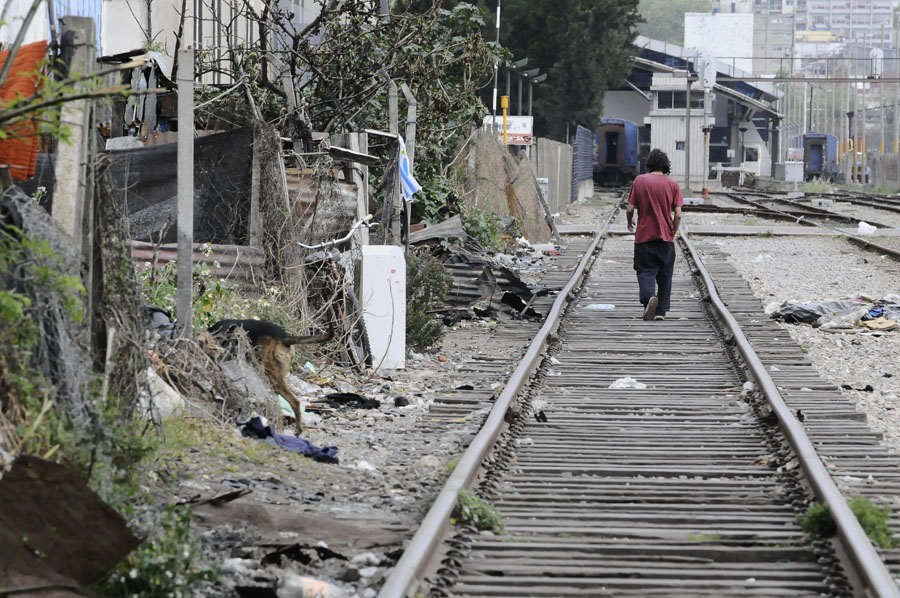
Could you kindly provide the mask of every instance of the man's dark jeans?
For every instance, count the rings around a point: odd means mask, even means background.
[[[646,306],[650,298],[656,295],[659,301],[656,313],[662,315],[669,311],[671,303],[671,294],[672,278],[675,260],[675,252],[674,243],[658,239],[634,245],[634,268],[638,277],[640,303]]]

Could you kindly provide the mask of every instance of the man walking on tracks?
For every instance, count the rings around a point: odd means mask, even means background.
[[[675,258],[674,239],[681,221],[682,194],[678,183],[667,176],[670,171],[670,162],[666,154],[657,148],[650,152],[646,165],[649,174],[639,175],[634,181],[629,195],[626,213],[628,230],[635,233],[634,258],[633,264],[638,278],[640,303],[645,306],[643,320],[663,319],[670,308],[671,289]],[[633,221],[635,209],[639,213],[636,230]]]

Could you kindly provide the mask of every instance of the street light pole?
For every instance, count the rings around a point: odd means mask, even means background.
[[[499,66],[499,59],[495,62],[494,69],[494,79],[492,105],[492,133],[495,129],[497,109],[497,101]],[[496,43],[499,47],[500,41],[500,26],[501,4],[501,0],[497,0],[496,15]]]

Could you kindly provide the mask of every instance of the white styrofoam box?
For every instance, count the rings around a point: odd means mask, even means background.
[[[372,366],[387,370],[401,369],[405,367],[406,301],[406,268],[403,247],[369,245],[362,247],[362,300],[365,323],[372,352]]]
[[[814,198],[811,201],[811,205],[815,207],[828,207],[833,206],[834,203],[832,199]]]
[[[683,200],[684,205],[703,205],[705,200],[701,197],[684,197]]]

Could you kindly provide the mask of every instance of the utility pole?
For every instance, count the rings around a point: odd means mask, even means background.
[[[494,67],[494,81],[492,99],[492,124],[491,128],[492,134],[495,130],[497,110],[497,97],[498,91],[497,87],[498,83],[499,67],[499,60],[496,60]],[[497,0],[496,15],[496,43],[499,47],[500,41],[500,28],[501,6],[501,0]],[[382,0],[383,4],[388,0]]]
[[[177,145],[177,286],[176,299],[176,317],[182,337],[190,338],[192,334],[192,320],[193,306],[192,295],[193,253],[194,163],[194,117],[193,110],[194,54],[193,48],[190,44],[178,52],[179,69],[177,74],[178,94],[177,104],[178,120]]]
[[[880,153],[884,155],[885,145],[885,120],[884,97],[884,85],[879,82],[880,123]],[[882,64],[879,70],[879,78],[884,77],[883,61],[885,45],[884,44],[884,25],[882,22],[881,27],[881,42],[880,46],[881,52],[881,56],[880,60]]]
[[[686,107],[685,130],[685,182],[684,189],[690,192],[690,163],[691,145],[690,141],[691,137],[691,79],[690,70],[688,70],[686,80]]]

